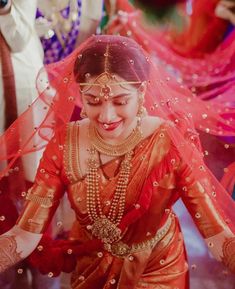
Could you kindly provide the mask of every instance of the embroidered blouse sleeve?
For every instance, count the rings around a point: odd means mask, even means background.
[[[64,138],[64,133],[60,132],[55,133],[55,135],[46,147],[37,172],[34,184],[29,190],[26,196],[27,201],[24,209],[17,221],[18,225],[23,229],[35,233],[43,233],[48,226],[59,204],[59,200],[63,195],[65,188],[64,180],[62,176],[63,166],[63,160]]]
[[[192,167],[182,160],[178,172],[178,179],[177,186],[183,201],[191,215],[196,225],[206,242],[210,250],[216,259],[224,262],[229,269],[235,273],[235,231],[230,227],[231,222],[228,218],[226,212],[222,209],[221,202],[217,200],[216,190],[209,172],[205,169],[205,165],[202,164],[197,168]],[[223,190],[219,186],[217,190]],[[221,192],[226,194],[226,190]],[[191,160],[193,162],[193,154]]]

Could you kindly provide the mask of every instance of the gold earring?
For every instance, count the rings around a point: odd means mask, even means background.
[[[82,108],[80,114],[80,116],[82,119],[87,118],[87,115],[84,109],[85,108]]]
[[[141,118],[147,115],[147,113],[146,108],[142,105],[140,105],[137,113],[137,117]]]
[[[145,116],[146,116],[147,112],[145,107],[143,106],[144,100],[144,94],[140,94],[142,95],[139,95],[139,106],[137,114],[137,117],[141,118]]]
[[[147,83],[146,81],[143,81],[139,87],[138,90],[140,94],[140,97],[144,97],[146,91],[146,87]]]

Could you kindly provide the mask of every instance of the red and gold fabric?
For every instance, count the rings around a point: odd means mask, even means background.
[[[218,206],[216,202],[216,195],[210,182],[210,178],[201,167],[196,180],[191,168],[185,164],[176,148],[172,143],[169,132],[171,125],[164,122],[154,133],[142,141],[136,146],[132,160],[132,168],[126,196],[126,203],[124,215],[120,225],[122,232],[122,239],[107,248],[101,242],[93,243],[94,239],[89,230],[90,220],[88,216],[86,204],[86,185],[85,176],[81,175],[79,160],[79,123],[75,122],[56,133],[46,149],[40,164],[34,185],[30,190],[27,196],[28,201],[24,211],[18,221],[20,227],[31,232],[40,233],[44,232],[54,213],[65,190],[66,190],[72,207],[75,211],[77,220],[71,233],[71,238],[78,242],[77,249],[87,248],[85,253],[79,252],[77,259],[77,264],[72,276],[71,284],[73,289],[95,288],[99,289],[116,288],[150,288],[188,288],[188,266],[182,234],[177,218],[171,209],[173,205],[181,196],[195,223],[209,247],[219,260],[223,261],[230,269],[234,269],[234,259],[231,255],[231,249],[234,245],[234,234],[230,231],[225,214]],[[120,159],[116,158],[100,167],[100,187],[103,212],[107,211],[116,187]]]

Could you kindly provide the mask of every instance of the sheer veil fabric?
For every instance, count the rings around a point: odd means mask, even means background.
[[[193,123],[197,123],[198,129],[218,135],[235,136],[235,120],[232,110],[221,113],[214,104],[213,108],[206,105],[195,97],[191,91],[170,75],[159,65],[152,61],[149,55],[133,40],[127,37],[107,35],[102,35],[91,37],[66,58],[56,63],[48,65],[40,71],[36,84],[40,96],[32,104],[10,127],[0,138],[0,178],[4,179],[19,173],[19,168],[15,165],[18,158],[26,154],[36,152],[45,148],[48,142],[53,136],[55,132],[69,122],[76,106],[81,106],[80,88],[74,73],[74,66],[76,61],[82,61],[83,51],[88,47],[97,47],[97,61],[105,55],[99,55],[99,46],[106,42],[110,47],[116,46],[121,50],[117,65],[121,65],[122,55],[130,50],[134,50],[144,56],[144,63],[139,63],[130,58],[128,64],[133,71],[139,70],[147,83],[147,88],[144,105],[149,115],[161,117],[167,125],[167,132],[182,161],[188,165],[194,179],[205,179],[203,186],[208,187],[208,179],[212,188],[207,192],[207,196],[220,211],[232,233],[235,234],[235,205],[230,196],[207,168],[204,162],[199,139]],[[33,113],[38,115],[36,126],[30,121]],[[225,113],[231,114],[231,119],[229,123],[223,118]],[[20,138],[14,133],[20,131]],[[134,80],[126,75],[128,81]],[[26,195],[22,191],[22,196]]]
[[[199,98],[207,101],[207,105],[214,105],[221,111],[229,109],[234,109],[234,102],[233,98],[234,88],[234,53],[235,49],[234,32],[229,35],[225,41],[220,43],[214,51],[210,53],[205,52],[195,58],[190,54],[182,56],[178,50],[185,48],[182,43],[181,46],[177,51],[177,43],[167,40],[172,35],[167,31],[162,31],[159,29],[155,29],[144,22],[142,12],[132,6],[125,0],[119,0],[116,5],[117,13],[116,17],[109,22],[105,32],[108,34],[117,34],[130,37],[136,40],[151,56],[158,63],[166,66],[169,72],[174,75],[178,80],[182,82]],[[192,16],[193,20],[204,16],[199,15],[202,11],[206,14],[204,6],[204,1],[201,5],[198,0],[194,8],[197,9]],[[215,41],[208,31],[214,27],[204,27],[205,32],[212,37],[211,42]],[[210,10],[217,4],[212,1],[213,5],[206,8]],[[210,42],[209,36],[204,40]],[[181,42],[186,43],[187,41],[183,38]]]

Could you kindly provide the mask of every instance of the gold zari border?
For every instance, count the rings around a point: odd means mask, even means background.
[[[48,208],[52,207],[53,204],[52,197],[43,197],[33,194],[30,192],[28,192],[26,196],[26,200],[32,201],[33,202],[39,205],[43,208]]]
[[[65,172],[68,178],[71,183],[75,182],[79,179],[80,179],[82,175],[79,162],[79,124],[78,122],[68,123],[66,134],[66,143],[64,153],[64,158]]]
[[[135,243],[130,246],[122,242],[119,242],[111,244],[104,244],[104,249],[109,252],[114,256],[121,257],[123,258],[130,254],[132,254],[146,249],[153,248],[167,233],[172,223],[173,214],[170,214],[165,224],[159,229],[154,237],[148,240],[139,243]]]

